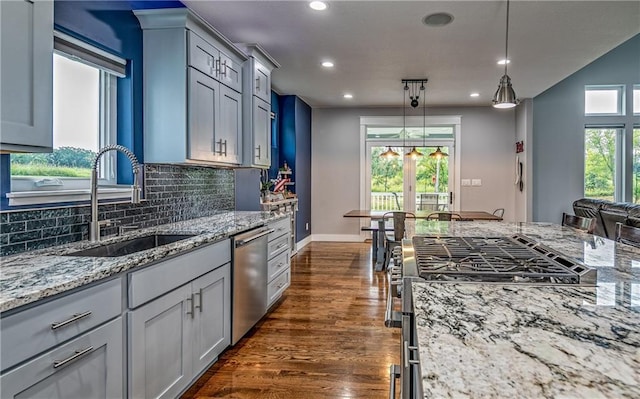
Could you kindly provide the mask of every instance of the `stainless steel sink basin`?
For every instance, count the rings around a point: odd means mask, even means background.
[[[165,235],[155,234],[153,235],[145,236],[133,238],[129,240],[104,245],[67,254],[65,255],[69,256],[100,257],[117,257],[131,254],[165,245],[193,237],[195,235]]]

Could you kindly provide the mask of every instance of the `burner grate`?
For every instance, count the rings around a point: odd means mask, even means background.
[[[420,276],[428,280],[455,281],[520,282],[558,284],[594,284],[596,271],[585,266],[522,235],[518,235],[511,237],[445,237],[417,236],[413,238],[414,253]]]

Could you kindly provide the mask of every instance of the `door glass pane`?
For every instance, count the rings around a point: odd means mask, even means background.
[[[403,202],[403,148],[391,148],[401,156],[392,158],[381,157],[380,154],[384,153],[389,148],[385,146],[373,146],[371,156],[371,210],[401,210]]]
[[[633,133],[633,166],[633,199],[632,199],[634,203],[640,203],[640,128],[634,128]]]
[[[429,156],[429,154],[436,153],[437,147],[425,147],[418,150],[425,155],[416,161],[416,210],[437,211],[448,210],[449,205],[449,178],[448,157],[444,156]],[[440,147],[440,151],[445,154],[449,153],[448,147]]]
[[[585,129],[585,197],[608,200],[613,201],[615,192],[615,169],[616,129],[611,129],[604,128],[600,129]]]

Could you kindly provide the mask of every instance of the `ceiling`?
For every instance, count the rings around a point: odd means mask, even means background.
[[[496,64],[504,55],[506,2],[485,0],[467,1],[327,1],[328,9],[320,12],[312,10],[306,1],[222,1],[182,0],[185,5],[197,13],[232,41],[242,43],[258,43],[282,65],[272,76],[273,87],[279,94],[297,94],[313,107],[402,106],[404,93],[401,78],[427,78],[427,106],[489,105],[505,67]],[[515,0],[510,4],[509,59],[508,73],[519,98],[534,97],[579,69],[640,32],[640,1],[537,1]],[[446,12],[454,17],[451,24],[441,27],[428,27],[421,22],[424,16],[436,12]],[[320,63],[330,59],[336,66],[331,69],[323,68]],[[346,91],[354,95],[352,99],[342,98]],[[471,92],[478,92],[480,97],[470,98]]]

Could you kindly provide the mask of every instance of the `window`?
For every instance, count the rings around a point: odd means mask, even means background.
[[[633,173],[633,180],[632,184],[633,188],[633,196],[632,201],[635,203],[640,203],[640,127],[635,126],[633,132],[633,163],[632,167]]]
[[[612,128],[587,128],[585,131],[585,172],[584,185],[585,197],[614,201],[615,196],[616,182],[616,150],[617,138],[619,130]]]
[[[56,32],[54,43],[55,51],[53,58],[53,153],[11,154],[11,191],[8,195],[10,205],[21,205],[64,202],[88,199],[91,167],[97,151],[103,146],[116,143],[117,79],[123,76],[126,61],[113,56],[68,36]],[[99,174],[100,184],[117,184],[116,167],[116,154],[112,152],[101,156]],[[117,198],[122,196],[120,189],[101,190],[110,193],[106,197]]]
[[[640,115],[640,85],[634,85],[633,92],[633,114],[636,115]]]
[[[610,85],[608,86],[586,86],[585,91],[585,115],[624,115],[624,86],[618,85]]]

